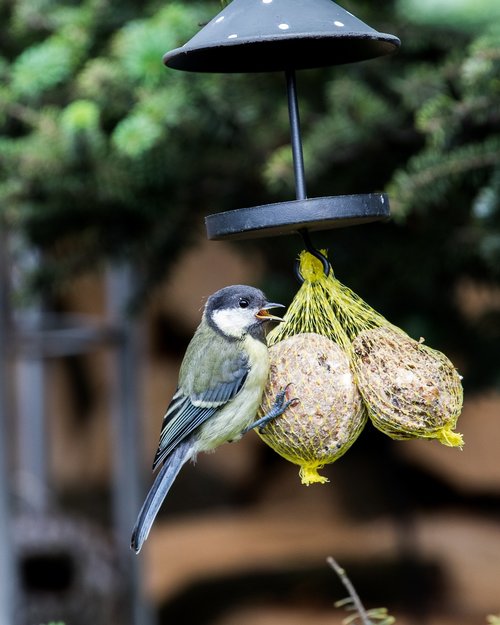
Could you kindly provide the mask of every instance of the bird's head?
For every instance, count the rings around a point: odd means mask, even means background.
[[[249,333],[258,336],[263,335],[262,326],[268,321],[283,321],[283,319],[269,313],[270,308],[285,307],[281,304],[269,302],[261,291],[253,287],[242,285],[236,285],[222,288],[208,298],[205,308],[205,318],[212,327],[227,337],[238,339]]]

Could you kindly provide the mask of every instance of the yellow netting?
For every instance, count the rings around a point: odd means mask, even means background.
[[[270,375],[263,397],[261,409],[264,415],[272,406],[277,393],[286,385],[288,398],[299,398],[297,404],[290,407],[284,414],[267,425],[261,436],[274,450],[290,461],[300,465],[300,473],[303,483],[324,482],[328,480],[318,474],[318,469],[334,461],[345,453],[360,433],[366,421],[366,412],[359,392],[355,384],[347,355],[337,344],[325,336],[307,332],[288,337],[270,347]]]
[[[463,445],[462,436],[453,431],[461,411],[463,395],[460,377],[452,364],[444,354],[410,338],[399,330],[387,326],[361,332],[354,341],[352,360],[358,385],[369,411],[370,418],[377,428],[395,439],[424,438],[435,438],[445,445],[454,447]]]
[[[333,272],[326,276],[321,262],[306,251],[300,254],[300,269],[304,282],[290,305],[282,323],[269,334],[271,373],[260,410],[263,415],[270,407],[277,392],[288,384],[287,397],[298,397],[300,402],[269,424],[261,435],[264,441],[284,457],[301,466],[300,474],[304,484],[327,481],[317,473],[317,469],[336,460],[352,445],[364,426],[367,412],[374,426],[395,439],[435,438],[447,446],[462,446],[462,436],[454,431],[463,400],[460,377],[452,364],[445,355],[411,338],[399,328],[391,324],[357,295],[334,277]]]

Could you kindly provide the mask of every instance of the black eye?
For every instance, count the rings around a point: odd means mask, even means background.
[[[240,308],[247,308],[249,305],[249,301],[246,299],[242,298],[239,300],[239,304]]]

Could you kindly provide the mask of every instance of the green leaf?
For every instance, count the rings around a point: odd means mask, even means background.
[[[141,156],[143,153],[152,148],[163,135],[163,129],[161,125],[145,113],[140,112],[133,113],[120,122],[113,131],[112,140],[117,152],[128,157],[135,158]]]
[[[12,66],[12,78],[11,87],[15,95],[22,98],[27,97],[37,97],[47,90],[60,84],[71,76],[79,62],[81,57],[82,49],[78,42],[71,41],[64,36],[55,35],[38,44],[33,45],[20,54]]]
[[[115,36],[112,46],[114,55],[119,58],[130,78],[140,83],[152,86],[161,84],[167,80],[167,74],[162,62],[162,58],[165,52],[180,45],[188,38],[195,34],[198,24],[204,13],[199,7],[182,5],[173,1],[149,19],[136,20],[129,23]]]
[[[434,0],[398,0],[397,8],[400,15],[417,23],[433,27],[445,25],[457,28],[466,31],[475,31],[496,21],[500,20],[500,5],[497,0],[442,0],[438,1]]]
[[[97,128],[99,124],[100,110],[94,102],[87,100],[75,100],[62,111],[61,118],[61,122],[63,129],[67,132],[72,133],[84,130],[89,130]]]

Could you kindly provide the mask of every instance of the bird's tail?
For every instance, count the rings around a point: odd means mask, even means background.
[[[155,479],[139,513],[132,535],[131,542],[131,548],[138,554],[144,542],[147,538],[153,523],[160,508],[170,488],[185,462],[192,457],[194,444],[192,438],[181,441],[166,459],[162,467]]]

